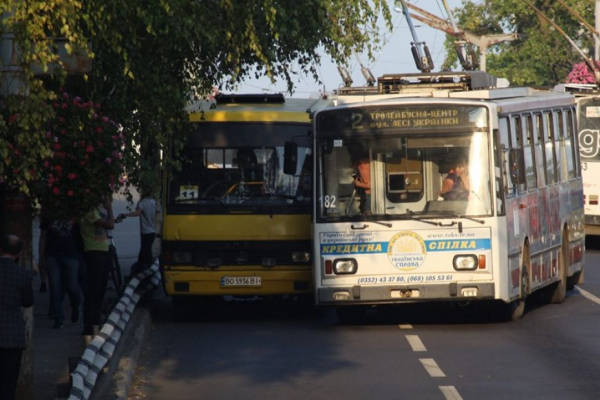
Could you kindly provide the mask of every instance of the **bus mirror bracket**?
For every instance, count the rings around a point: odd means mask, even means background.
[[[298,149],[297,143],[293,142],[285,142],[284,153],[284,174],[291,175],[295,175],[297,171]]]

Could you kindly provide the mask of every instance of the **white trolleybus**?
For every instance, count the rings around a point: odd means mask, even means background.
[[[314,229],[315,295],[317,305],[335,306],[341,317],[354,306],[429,301],[497,300],[513,320],[522,316],[526,297],[535,291],[543,290],[542,298],[553,303],[563,303],[568,288],[576,284],[584,266],[584,238],[583,193],[577,144],[574,97],[570,94],[533,91],[528,88],[496,88],[496,78],[480,71],[427,74],[383,75],[373,88],[348,88],[341,90],[335,106],[319,111],[315,117],[315,177],[316,193]]]
[[[600,120],[600,91],[596,85],[590,84],[562,84],[557,87],[557,91],[566,91],[575,95],[577,103],[577,113],[579,150],[581,161],[581,172],[583,181],[584,199],[585,227],[586,235],[600,236]]]

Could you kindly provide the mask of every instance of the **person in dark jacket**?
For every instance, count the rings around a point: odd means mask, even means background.
[[[0,400],[14,400],[16,396],[16,389],[20,371],[22,354],[26,346],[26,331],[22,308],[27,308],[32,306],[34,302],[33,287],[33,272],[18,265],[18,259],[23,247],[22,241],[15,235],[2,234],[0,238]]]

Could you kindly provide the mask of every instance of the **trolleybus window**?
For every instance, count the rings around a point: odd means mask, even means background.
[[[544,115],[544,125],[543,125],[545,132],[545,157],[546,173],[549,185],[556,183],[556,174],[554,148],[554,144],[552,127],[551,114],[547,112]]]
[[[369,215],[386,218],[411,218],[415,215],[488,215],[492,213],[492,204],[490,172],[489,136],[485,108],[470,107],[463,111],[456,107],[452,111],[439,108],[421,108],[413,110],[381,110],[349,114],[347,121],[342,114],[332,113],[327,120],[323,119],[317,121],[328,133],[320,137],[317,143],[319,154],[318,162],[320,178],[318,209],[318,218],[326,220],[336,220]],[[367,163],[370,176],[370,188],[366,189],[357,185],[356,179],[361,179],[358,164]],[[443,193],[445,181],[451,181],[452,193]],[[354,127],[356,135],[346,134]]]
[[[537,186],[537,176],[536,161],[534,157],[533,134],[532,120],[531,115],[527,114],[523,116],[525,121],[524,144],[524,154],[525,168],[527,188],[529,190],[534,190]]]

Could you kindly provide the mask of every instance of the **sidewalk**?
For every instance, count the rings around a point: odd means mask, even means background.
[[[71,311],[68,295],[63,303],[65,319],[63,329],[52,329],[53,320],[47,318],[48,308],[48,293],[40,293],[40,278],[36,275],[34,282],[35,305],[33,311],[34,317],[33,340],[34,364],[34,400],[50,400],[61,397],[68,397],[68,393],[59,393],[58,389],[62,386],[67,389],[69,382],[69,357],[79,358],[85,349],[84,339],[82,333],[83,326],[81,317],[77,323],[72,323],[70,319]],[[118,252],[123,275],[128,275],[132,264],[136,261],[140,243],[139,230],[139,222],[137,218],[128,218],[116,227],[113,234]],[[36,218],[33,223],[33,237],[34,259],[38,260],[37,247],[39,236],[39,222]],[[126,202],[124,198],[115,196],[115,200],[113,204],[115,215],[126,211]],[[116,294],[109,283],[107,298],[116,300]]]

